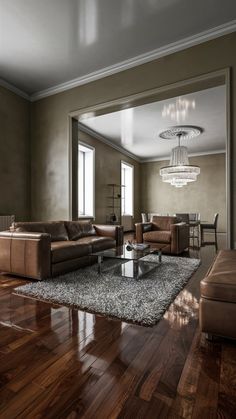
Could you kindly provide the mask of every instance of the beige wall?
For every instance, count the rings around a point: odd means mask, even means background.
[[[212,155],[193,157],[189,159],[190,163],[196,165],[200,166],[201,171],[197,181],[189,184],[182,188],[176,188],[166,183],[162,182],[159,172],[160,168],[169,164],[167,161],[163,161],[143,163],[141,167],[142,191],[142,200],[141,204],[142,212],[158,213],[163,214],[167,213],[171,214],[180,213],[200,213],[202,220],[212,221],[215,213],[219,212],[219,226],[218,230],[221,232],[226,232],[226,181],[225,158],[225,154]]]
[[[232,164],[232,194],[234,207],[232,212],[234,224],[234,240],[236,240],[236,191],[236,149],[235,145],[236,129],[236,82],[235,78],[236,66],[236,33],[219,38],[131,69],[105,78],[35,102],[32,106],[32,218],[37,219],[69,218],[69,169],[68,116],[69,112],[74,111],[115,99],[163,86],[231,66],[232,83],[231,87],[232,105],[232,137],[233,143],[231,160]]]
[[[134,166],[134,222],[138,221],[140,217],[140,164],[136,161],[123,154],[111,147],[83,132],[79,130],[79,140],[92,146],[95,148],[95,217],[95,222],[100,223],[106,222],[106,217],[111,211],[111,209],[107,208],[108,202],[107,196],[111,194],[106,184],[110,183],[121,184],[121,161],[124,161]]]
[[[0,202],[0,214],[15,214],[18,220],[24,220],[29,218],[30,210],[30,185],[29,132],[29,121],[30,115],[29,102],[10,91],[0,86],[0,189],[1,193]]]

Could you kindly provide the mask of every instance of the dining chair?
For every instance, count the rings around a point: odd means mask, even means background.
[[[218,213],[215,213],[213,221],[213,223],[200,223],[201,237],[201,246],[205,246],[203,245],[208,243],[206,242],[204,242],[204,231],[207,230],[214,230],[215,241],[213,242],[207,242],[210,244],[215,244],[217,250],[218,247],[217,242],[217,227],[219,215]]]
[[[189,215],[190,233],[190,240],[191,238],[193,242],[193,246],[194,248],[195,239],[197,242],[197,247],[200,248],[200,213],[190,213]]]
[[[153,217],[155,216],[159,216],[162,214],[156,213],[148,213],[148,221],[152,222],[153,221]]]
[[[142,224],[143,223],[148,222],[148,218],[147,213],[141,213]]]
[[[181,221],[186,223],[189,227],[189,244],[190,246],[192,240],[192,247],[195,248],[195,240],[197,242],[197,246],[196,247],[199,248],[200,240],[199,225],[200,221],[199,220],[200,214],[196,213],[190,213],[192,214],[186,213],[179,213],[175,214]]]

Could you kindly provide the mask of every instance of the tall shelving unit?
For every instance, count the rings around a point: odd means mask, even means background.
[[[107,224],[120,224],[121,222],[121,203],[122,191],[122,187],[125,187],[125,185],[110,183],[111,184],[107,184],[108,193],[107,198],[107,207],[108,211],[107,218]]]

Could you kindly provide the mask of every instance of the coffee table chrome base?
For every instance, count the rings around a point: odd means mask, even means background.
[[[117,266],[113,269],[113,274],[116,275],[129,278],[138,279],[154,269],[161,264],[162,260],[162,253],[161,251],[162,250],[158,251],[158,263],[154,262],[146,261],[140,260],[142,259],[134,260],[130,260]],[[102,265],[104,256],[101,254],[102,255],[98,255],[98,275],[102,274]]]
[[[151,271],[159,266],[159,263],[152,262],[139,260],[134,260],[123,263],[119,266],[118,266],[113,270],[113,274],[127,278],[139,279]]]

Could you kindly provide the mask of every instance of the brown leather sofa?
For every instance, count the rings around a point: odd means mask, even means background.
[[[205,332],[210,339],[215,335],[231,338],[236,338],[236,327],[235,323],[236,315],[236,250],[221,250],[218,254],[213,264],[205,277],[200,284],[200,289],[201,293],[199,311],[200,309],[200,325],[202,332]]]
[[[67,272],[92,263],[96,261],[96,256],[91,256],[91,253],[122,245],[123,243],[123,227],[110,225],[94,225],[90,222],[84,221],[57,221],[53,222],[19,222],[14,224],[9,231],[0,232],[0,272],[4,272],[32,278],[40,280]]]
[[[177,217],[167,216],[153,216],[152,222],[140,223],[136,223],[136,239],[137,243],[147,243],[154,247],[157,245],[164,244],[166,245],[163,251],[165,253],[178,254],[182,253],[185,249],[189,247],[189,227],[183,222],[179,223]]]

